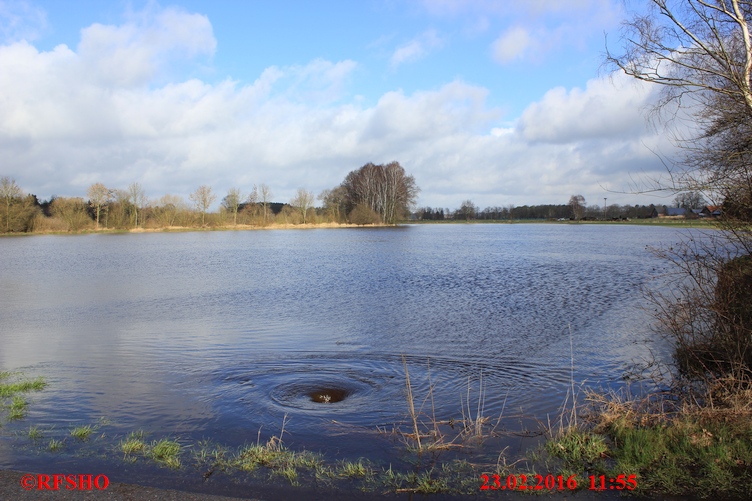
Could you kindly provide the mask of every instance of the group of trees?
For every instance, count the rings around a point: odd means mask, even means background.
[[[321,197],[326,209],[340,218],[346,217],[350,221],[356,224],[366,224],[376,222],[391,224],[409,217],[410,210],[416,201],[419,190],[412,175],[407,175],[403,167],[397,162],[392,162],[385,165],[366,164],[357,170],[351,171],[337,188],[324,192]]]
[[[316,198],[312,192],[300,187],[289,203],[272,202],[272,190],[265,184],[255,185],[246,194],[240,188],[231,188],[221,201],[219,212],[209,212],[218,197],[210,186],[202,185],[189,195],[187,203],[182,197],[168,194],[158,199],[149,200],[143,187],[138,183],[132,183],[125,189],[114,189],[97,182],[87,189],[88,201],[80,197],[53,197],[50,201],[40,202],[35,195],[24,195],[15,181],[7,177],[0,178],[0,195],[2,199],[2,224],[0,232],[71,231],[106,228],[110,229],[224,226],[229,224],[266,225],[273,223],[300,224],[330,222],[364,224],[380,223],[393,224],[408,216],[417,196],[418,189],[412,176],[407,175],[398,162],[385,165],[368,164],[349,173],[344,182],[334,190],[326,190],[318,197],[324,204],[320,209],[314,206]]]

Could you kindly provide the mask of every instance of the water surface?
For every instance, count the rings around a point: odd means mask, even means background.
[[[471,409],[476,410],[479,386],[485,387],[485,415],[516,414],[544,421],[558,412],[571,385],[572,365],[577,386],[619,387],[631,365],[652,351],[665,357],[665,347],[651,335],[640,288],[667,267],[645,247],[680,240],[679,231],[664,227],[552,224],[432,225],[394,228],[48,236],[0,239],[0,369],[45,376],[50,386],[32,397],[31,414],[16,428],[34,423],[64,436],[71,426],[108,418],[109,433],[116,437],[138,429],[187,441],[208,438],[233,447],[277,433],[286,414],[287,445],[312,449],[337,457],[389,457],[396,450],[374,431],[404,421],[406,414],[403,356],[407,362],[416,394],[424,400],[432,379],[436,419],[459,419],[470,388]],[[13,468],[43,463],[46,457],[19,447],[13,424],[0,430],[0,467]],[[343,391],[340,402],[321,402],[311,393],[320,388]]]

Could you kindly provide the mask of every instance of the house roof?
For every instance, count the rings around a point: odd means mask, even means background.
[[[686,209],[682,208],[667,207],[666,210],[666,215],[669,216],[682,216],[686,214]]]

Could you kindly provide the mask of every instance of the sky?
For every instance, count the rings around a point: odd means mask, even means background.
[[[627,15],[622,0],[308,0],[178,0],[174,2],[103,0],[0,0],[0,175],[14,179],[23,190],[46,200],[53,196],[82,196],[93,182],[121,190],[138,181],[153,201],[166,194],[186,196],[201,185],[210,185],[220,200],[233,186],[248,194],[254,185],[268,184],[276,202],[289,202],[299,187],[317,193],[338,186],[349,172],[367,163],[399,162],[421,189],[417,205],[457,209],[468,198],[478,207],[567,203],[571,195],[582,194],[589,205],[651,203],[669,203],[668,199],[632,193],[644,180],[665,173],[664,161],[676,151],[645,117],[659,90],[603,67],[606,47],[619,52],[619,26]]]

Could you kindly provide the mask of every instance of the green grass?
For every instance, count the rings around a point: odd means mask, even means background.
[[[43,434],[41,430],[36,426],[30,426],[26,434],[28,438],[34,441],[37,441],[43,438]]]
[[[32,380],[23,378],[23,374],[6,371],[0,372],[0,411],[7,409],[7,421],[13,421],[20,420],[27,416],[28,408],[28,402],[19,394],[42,390],[46,385],[44,378],[37,378]]]
[[[356,462],[354,462],[343,460],[339,463],[335,471],[338,476],[349,478],[361,478],[371,473],[371,468],[364,463],[363,459],[360,459]]]
[[[562,459],[566,465],[581,463],[591,464],[605,457],[609,451],[604,437],[588,432],[572,429],[546,442],[545,447],[548,453],[552,456]]]
[[[94,430],[94,428],[89,424],[85,425],[76,427],[70,431],[70,435],[75,438],[81,441],[85,441],[89,439]]]
[[[144,440],[145,435],[143,431],[138,431],[136,432],[131,432],[127,438],[120,443],[119,447],[124,454],[129,455],[144,452],[147,446],[146,442]]]
[[[52,452],[56,452],[60,450],[64,447],[64,442],[59,440],[53,439],[51,439],[48,445],[48,450]]]
[[[702,423],[693,419],[678,419],[670,424],[645,427],[612,427],[614,465],[612,472],[636,473],[638,481],[638,493],[662,493],[676,495],[708,495],[712,492],[726,497],[744,499],[752,499],[752,424],[741,430],[722,421]]]
[[[41,377],[31,380],[26,379],[13,382],[2,382],[6,379],[10,379],[13,374],[9,372],[2,372],[0,379],[0,398],[7,398],[12,397],[19,393],[24,393],[32,391],[40,391],[46,387],[47,383]]]
[[[8,416],[8,421],[11,421],[23,419],[26,415],[28,406],[28,404],[24,398],[17,395],[12,398],[12,401],[9,407]]]
[[[147,457],[162,465],[166,466],[173,469],[178,469],[181,467],[180,456],[181,448],[180,444],[176,441],[164,438],[160,440],[152,442],[146,452]]]

